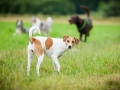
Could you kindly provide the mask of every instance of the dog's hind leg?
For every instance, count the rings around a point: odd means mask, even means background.
[[[83,34],[81,32],[80,34],[80,39],[82,42],[82,38]]]
[[[43,61],[44,53],[42,55],[38,57],[38,62],[36,68],[36,70],[39,77],[40,73],[39,75],[39,69],[42,62]]]
[[[30,49],[28,45],[28,59],[27,72],[28,77],[30,75],[30,71],[31,63],[34,53],[33,50]]]
[[[44,31],[44,36],[48,37],[46,36],[48,36],[48,31]]]

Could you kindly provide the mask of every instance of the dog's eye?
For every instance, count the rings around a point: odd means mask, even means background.
[[[69,40],[66,41],[69,42]]]
[[[72,43],[75,43],[73,40]]]

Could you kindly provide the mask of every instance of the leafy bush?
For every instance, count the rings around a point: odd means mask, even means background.
[[[111,2],[101,2],[98,8],[99,10],[99,12],[103,13],[101,14],[107,17],[112,16],[120,16],[120,4],[119,6],[120,1],[114,0],[109,1]]]
[[[23,14],[28,13],[35,14],[39,13],[46,14],[54,15],[53,14],[59,15],[60,14],[65,15],[69,14],[73,14],[75,10],[75,7],[70,1],[66,0],[65,1],[61,0],[53,0],[55,1],[51,0],[34,0],[34,2],[31,0],[14,0],[10,1],[6,0],[4,0],[0,2],[0,4],[1,10],[0,8],[0,13],[8,13],[19,14]]]
[[[63,14],[61,15],[73,14],[75,10],[75,9],[74,5],[70,2],[66,1],[68,0],[63,1],[59,0],[51,1],[51,0],[44,3],[40,6],[41,10],[42,13],[45,14],[58,15]]]

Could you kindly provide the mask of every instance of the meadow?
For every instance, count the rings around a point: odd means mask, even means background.
[[[40,76],[37,76],[36,71],[36,67],[37,59],[34,55],[34,58],[32,62],[31,71],[31,75],[29,76],[26,75],[27,59],[27,47],[29,40],[29,38],[27,34],[23,34],[15,36],[12,35],[15,31],[15,21],[13,16],[13,20],[11,19],[7,19],[10,17],[5,17],[3,20],[1,17],[0,24],[0,90],[120,90],[120,22],[116,22],[114,21],[110,23],[109,23],[103,20],[94,22],[93,20],[93,25],[94,25],[87,42],[85,42],[87,43],[81,42],[76,46],[72,49],[64,53],[64,54],[59,60],[61,67],[61,71],[60,73],[54,72],[53,63],[52,64],[52,59],[45,56],[42,64],[40,70]],[[68,35],[79,38],[79,33],[78,33],[75,25],[70,25],[70,24],[66,22],[62,22],[62,20],[55,18],[56,22],[54,22],[52,30],[49,36],[52,37],[62,38],[63,36]],[[30,28],[31,24],[29,19],[27,19],[24,23],[25,28]]]

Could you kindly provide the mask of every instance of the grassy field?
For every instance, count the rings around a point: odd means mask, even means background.
[[[102,21],[99,23],[94,23],[93,21],[94,26],[91,32],[90,31],[90,36],[88,39],[87,43],[81,42],[80,41],[79,45],[74,47],[73,49],[66,52],[64,54],[59,60],[61,67],[61,71],[60,73],[54,72],[53,66],[52,59],[45,56],[40,71],[41,76],[37,76],[36,71],[36,67],[37,59],[35,56],[32,62],[31,71],[31,76],[27,76],[26,74],[27,60],[27,47],[29,40],[28,35],[26,34],[19,35],[14,37],[13,34],[15,30],[15,20],[10,19],[10,20],[9,20],[4,19],[0,20],[0,90],[120,90],[120,22],[103,23],[106,21]],[[78,38],[80,36],[79,35],[76,29],[75,25],[70,25],[67,23],[58,22],[59,20],[56,22],[54,22],[52,30],[50,34],[50,37],[54,37],[61,38],[65,35],[70,35]],[[31,26],[29,20],[25,22],[24,21],[24,26],[29,28]]]

